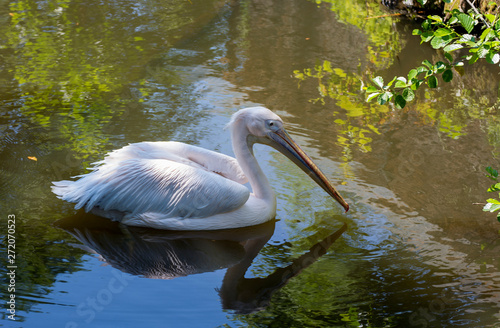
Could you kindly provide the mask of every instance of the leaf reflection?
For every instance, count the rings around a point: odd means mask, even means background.
[[[325,104],[332,99],[341,110],[333,110],[334,122],[337,126],[337,144],[342,147],[342,159],[346,163],[352,160],[353,151],[372,152],[371,144],[374,137],[379,134],[381,129],[390,129],[399,123],[407,121],[410,115],[415,124],[425,126],[434,126],[442,135],[452,139],[457,139],[466,134],[466,127],[476,120],[483,119],[487,120],[488,131],[490,144],[496,148],[500,145],[498,134],[500,122],[495,114],[497,110],[495,105],[488,110],[484,110],[489,100],[478,101],[472,91],[467,89],[467,85],[475,85],[476,81],[484,79],[478,76],[472,76],[463,78],[471,81],[466,84],[462,83],[449,92],[459,94],[463,97],[457,97],[453,95],[451,104],[437,102],[443,90],[425,90],[425,99],[410,105],[403,110],[395,110],[391,103],[383,106],[373,102],[366,102],[363,88],[367,79],[366,71],[363,75],[355,73],[348,73],[339,68],[334,68],[329,60],[324,60],[313,67],[294,71],[294,77],[299,81],[298,85],[299,89],[306,83],[318,83],[319,98],[310,99],[310,102]],[[492,99],[497,101],[496,97]]]
[[[318,96],[310,98],[310,102],[324,104],[333,100],[341,110],[333,110],[334,121],[338,128],[337,144],[343,148],[344,168],[349,176],[348,162],[352,160],[354,151],[372,152],[372,140],[382,128],[391,129],[394,124],[408,120],[409,113],[415,124],[435,127],[440,134],[449,138],[458,139],[467,133],[467,128],[474,121],[486,118],[490,144],[495,148],[494,153],[498,153],[500,128],[497,116],[499,102],[496,90],[492,88],[490,82],[496,80],[493,73],[480,67],[462,76],[457,76],[446,88],[424,90],[418,97],[419,101],[404,110],[395,110],[394,104],[379,105],[374,103],[366,103],[366,93],[362,90],[371,84],[371,77],[378,75],[385,75],[386,70],[394,77],[393,71],[401,68],[409,58],[399,58],[409,52],[405,48],[405,38],[400,36],[405,30],[398,31],[398,18],[388,17],[376,18],[384,14],[377,3],[370,4],[362,1],[342,2],[327,0],[314,0],[318,5],[329,6],[331,11],[335,13],[338,20],[361,30],[367,39],[366,58],[358,58],[359,62],[357,72],[347,72],[344,67],[338,67],[328,59],[320,58],[313,67],[304,67],[293,71],[294,76],[299,82],[298,87],[316,87]],[[441,60],[442,54],[433,54],[432,62]],[[353,50],[348,48],[344,51]]]
[[[148,84],[145,75],[166,85],[174,83],[177,78],[175,72],[165,69],[160,73],[149,69],[154,59],[197,26],[202,26],[216,14],[225,1],[211,0],[195,6],[185,1],[158,2],[154,0],[139,4],[135,1],[125,0],[115,2],[103,1],[84,1],[54,0],[44,1],[21,0],[9,3],[10,20],[4,24],[0,24],[0,37],[6,46],[0,46],[2,53],[0,82],[13,88],[9,99],[4,95],[0,101],[3,107],[11,107],[13,117],[18,115],[28,119],[30,123],[45,129],[57,131],[56,135],[66,143],[57,142],[56,150],[71,149],[78,160],[88,163],[99,157],[110,142],[115,121],[142,112],[144,99],[149,95]]]

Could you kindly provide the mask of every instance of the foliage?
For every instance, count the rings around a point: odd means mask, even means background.
[[[380,128],[389,122],[393,124],[404,120],[405,112],[393,111],[388,107],[374,103],[367,103],[359,92],[362,88],[364,77],[360,74],[347,72],[340,68],[334,68],[331,62],[325,60],[322,62],[318,62],[311,68],[293,71],[294,76],[299,82],[299,87],[303,88],[307,84],[316,83],[318,96],[309,100],[313,103],[320,103],[326,105],[329,100],[333,100],[342,110],[333,110],[333,120],[336,124],[337,130],[335,131],[337,142],[342,148],[342,161],[349,162],[352,158],[353,152],[358,151],[366,153],[372,151],[371,144],[374,136],[380,133]],[[465,88],[453,91],[454,95],[458,92],[463,96],[459,98],[453,97],[454,104],[441,109],[434,101],[422,101],[412,109],[418,114],[418,124],[429,126],[435,125],[441,133],[450,138],[456,139],[465,134],[465,128],[469,123],[469,119],[484,119],[484,108],[487,102],[480,102],[472,91]],[[497,135],[493,127],[499,125],[494,116],[488,116],[488,126],[492,128],[492,135]],[[426,95],[427,100],[435,98],[436,89],[429,89]],[[496,144],[496,138],[492,137],[492,144]],[[347,171],[345,176],[349,177]]]
[[[446,60],[433,63],[425,59],[420,67],[410,70],[407,76],[394,77],[389,83],[385,84],[383,78],[379,76],[372,79],[374,85],[366,87],[367,101],[375,100],[382,105],[392,101],[398,109],[404,108],[408,102],[414,100],[416,91],[424,82],[431,88],[438,88],[438,75],[445,82],[450,82],[453,78],[453,69],[461,75],[464,71],[464,60],[473,65],[478,59],[483,59],[492,64],[498,64],[500,60],[500,42],[499,38],[500,32],[500,18],[489,13],[481,14],[474,9],[467,14],[453,8],[447,21],[436,15],[430,16],[421,24],[422,30],[417,29],[413,30],[413,35],[420,35],[422,42],[429,42],[434,49],[442,49]],[[451,53],[460,49],[468,49],[468,54],[455,59]],[[482,31],[479,36],[472,34],[482,23]],[[465,34],[461,34],[461,30],[465,30]]]
[[[486,170],[489,173],[485,176],[496,182],[486,191],[491,192],[495,192],[500,191],[500,183],[498,179],[498,171],[494,169],[491,167],[487,167]],[[487,200],[487,204],[483,207],[483,211],[490,212],[494,212],[499,210],[500,208],[500,200],[498,199],[490,198]],[[497,218],[499,222],[500,220],[500,211],[497,215]],[[500,197],[500,192],[499,194],[499,199]]]
[[[490,64],[477,65],[465,75],[457,77],[444,90],[439,88],[421,88],[418,93],[410,87],[404,91],[404,96],[415,100],[407,104],[404,110],[393,110],[385,104],[381,105],[375,101],[367,102],[363,90],[373,70],[379,71],[385,68],[375,65],[371,60],[360,64],[354,71],[345,65],[339,66],[326,59],[318,59],[314,65],[294,70],[293,75],[298,81],[298,87],[306,92],[312,92],[309,101],[315,104],[321,104],[330,109],[331,121],[335,123],[335,130],[332,134],[336,144],[341,148],[342,167],[345,179],[351,179],[354,175],[350,164],[357,152],[367,153],[372,151],[373,143],[378,134],[389,131],[406,121],[409,114],[416,125],[435,127],[440,136],[456,139],[468,134],[468,127],[479,122],[484,125],[488,135],[488,141],[493,147],[493,153],[498,155],[500,147],[500,120],[496,114],[499,102],[497,98],[498,90],[494,88],[494,72],[490,72]],[[344,18],[342,11],[334,12],[346,23],[362,28],[367,40],[372,40],[371,31],[366,29],[355,20],[350,21]],[[444,72],[441,64],[432,65],[429,60],[426,65],[435,66],[436,71]],[[404,45],[404,40],[391,34],[387,34],[388,39],[396,39]],[[410,73],[424,76],[429,69],[425,64],[425,73],[418,73],[417,69]],[[463,67],[459,64],[450,70],[462,72]],[[371,57],[370,50],[372,46],[370,41],[367,50],[367,56]],[[393,24],[396,19],[383,17]],[[394,59],[399,53],[389,53]],[[366,12],[367,17],[377,12]],[[394,84],[400,85],[401,81],[393,81]],[[366,21],[377,21],[380,19],[369,19]],[[443,57],[437,60],[447,61]],[[382,84],[383,80],[376,80]]]

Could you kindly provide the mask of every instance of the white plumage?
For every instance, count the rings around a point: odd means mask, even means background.
[[[108,154],[102,161],[95,163],[92,172],[78,177],[76,181],[65,181],[54,182],[53,191],[58,197],[66,201],[76,203],[75,209],[81,208],[128,225],[177,230],[213,230],[254,225],[270,220],[275,216],[276,204],[274,193],[253,155],[253,143],[263,143],[274,147],[289,157],[306,172],[347,210],[348,205],[304,152],[296,145],[283,128],[281,119],[269,110],[262,107],[254,107],[241,110],[234,114],[229,125],[231,132],[235,158],[198,147],[176,142],[145,142],[132,144]],[[252,194],[243,184],[249,181],[253,191]]]

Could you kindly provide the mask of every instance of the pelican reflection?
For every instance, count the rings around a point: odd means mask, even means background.
[[[269,221],[259,225],[241,228],[213,231],[165,231],[147,228],[126,227],[117,223],[91,214],[80,212],[76,216],[58,221],[56,225],[69,233],[79,240],[89,252],[97,253],[109,264],[115,268],[127,273],[153,279],[168,279],[228,268],[218,291],[224,309],[233,310],[237,313],[252,313],[263,309],[268,306],[274,292],[286,285],[288,281],[325,254],[330,246],[339,238],[346,229],[346,224],[320,242],[314,245],[304,254],[293,261],[286,267],[275,269],[273,273],[261,278],[245,278],[245,274],[255,258],[274,233],[275,221]]]

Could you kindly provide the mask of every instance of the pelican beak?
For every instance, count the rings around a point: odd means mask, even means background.
[[[335,188],[321,171],[313,162],[310,158],[294,141],[283,128],[268,133],[268,137],[272,140],[267,139],[265,143],[281,152],[297,165],[342,206],[343,206],[346,212],[349,210],[349,206]]]

